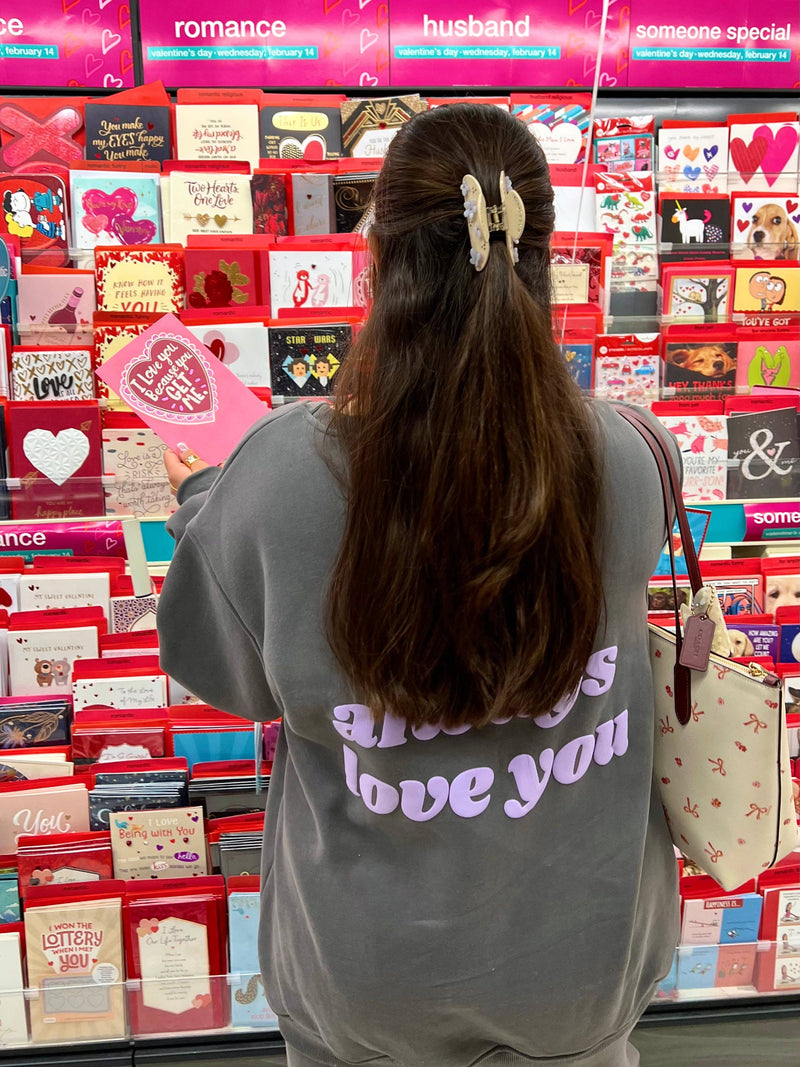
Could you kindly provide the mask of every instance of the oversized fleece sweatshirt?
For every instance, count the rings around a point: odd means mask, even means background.
[[[652,781],[654,713],[646,627],[646,587],[664,542],[666,528],[655,461],[636,431],[605,403],[593,404],[604,461],[603,581],[608,613],[577,693],[544,716],[494,723],[482,729],[411,728],[391,715],[377,725],[344,681],[323,635],[323,598],[343,528],[344,501],[322,453],[336,443],[325,435],[330,409],[324,404],[291,404],[254,426],[221,471],[200,471],[180,487],[181,506],[168,525],[178,543],[161,597],[158,622],[163,668],[207,703],[255,721],[284,717],[269,790],[263,855],[260,957],[266,993],[288,1044],[319,1065],[368,1064],[378,1067],[456,1067],[564,1062],[606,1047],[631,1027],[669,967],[677,937],[677,892],[674,853]]]

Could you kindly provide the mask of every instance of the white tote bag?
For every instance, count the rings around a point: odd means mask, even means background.
[[[672,837],[677,848],[728,891],[759,875],[798,846],[798,831],[793,800],[787,733],[780,680],[756,664],[741,665],[709,652],[714,627],[704,614],[688,621],[684,631],[676,610],[675,632],[651,624],[650,647],[656,708],[654,771]],[[638,430],[651,449],[659,467],[669,530],[673,509],[677,514],[693,597],[704,587],[675,469],[668,448],[637,409],[616,408]],[[671,535],[669,541],[676,606],[678,599]]]

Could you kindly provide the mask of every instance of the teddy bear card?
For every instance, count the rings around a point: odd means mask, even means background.
[[[165,315],[121,349],[98,369],[97,373],[122,399],[170,447],[176,450],[181,442],[209,463],[216,464],[225,460],[246,431],[268,412],[266,406],[173,315]]]
[[[10,691],[14,697],[55,695],[66,698],[71,696],[72,666],[77,658],[96,658],[99,653],[99,634],[107,629],[104,612],[100,607],[86,608],[50,609],[45,611],[17,612],[11,616],[9,627],[9,661]],[[52,714],[41,717],[41,726],[50,732],[44,740],[55,738],[59,732],[59,709],[55,708]]]

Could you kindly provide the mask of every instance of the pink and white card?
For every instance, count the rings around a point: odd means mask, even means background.
[[[267,407],[172,314],[167,314],[121,349],[98,369],[97,373],[150,428],[169,446],[176,450],[181,442],[212,465],[222,462],[239,442],[244,432],[267,413]]]
[[[795,194],[798,190],[798,164],[800,157],[800,122],[762,122],[754,123],[731,124],[729,149],[730,159],[729,188],[761,192],[773,190]]]

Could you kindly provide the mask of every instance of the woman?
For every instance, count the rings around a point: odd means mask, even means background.
[[[552,338],[548,246],[555,217],[545,156],[522,123],[492,106],[455,105],[423,113],[398,132],[376,185],[371,242],[376,261],[373,311],[338,376],[336,403],[286,405],[250,431],[220,474],[187,455],[166,460],[181,506],[169,525],[179,541],[159,609],[163,667],[206,702],[253,720],[284,719],[270,784],[263,857],[260,952],[267,999],[278,1014],[292,1065],[374,1064],[386,1067],[547,1064],[618,1065],[638,1062],[626,1038],[670,965],[678,933],[675,861],[665,822],[651,785],[653,714],[646,630],[646,590],[666,534],[657,470],[639,434],[607,405],[589,403],[574,386]]]

